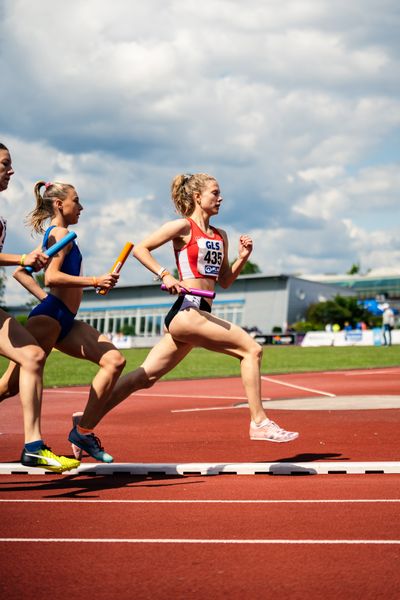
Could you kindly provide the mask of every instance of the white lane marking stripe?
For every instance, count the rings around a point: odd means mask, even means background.
[[[247,410],[247,406],[238,407],[234,406],[229,406],[225,407],[216,407],[202,408],[180,409],[170,410],[171,413],[178,413],[195,412],[208,411],[229,410],[240,408],[246,408]]]
[[[190,538],[186,539],[182,538],[130,538],[0,538],[0,542],[49,543],[107,543],[152,544],[268,544],[275,545],[279,544],[286,545],[371,545],[400,545],[400,540],[383,540],[369,539],[194,539]]]
[[[391,374],[395,375],[400,373],[400,371],[398,370],[394,370],[391,369],[387,370],[372,370],[356,372],[357,371],[351,372],[343,372],[344,375],[348,377],[355,376],[373,375],[380,374],[390,375]]]
[[[204,399],[235,400],[247,400],[246,396],[236,396],[228,395],[230,396],[216,395],[194,394],[175,394],[153,393],[147,393],[135,392],[128,396],[143,397],[153,397],[186,398]],[[87,394],[87,390],[76,391],[60,390],[46,390],[44,391],[50,394]]]
[[[0,499],[0,503],[67,503],[122,504],[345,504],[352,503],[356,504],[361,503],[400,503],[400,499],[298,499],[294,500],[288,499],[281,499],[239,500],[218,500],[214,499],[204,500],[156,500],[152,499],[148,500],[144,499],[140,500],[136,499],[124,500],[106,500],[102,499],[96,500],[90,499],[79,498],[75,499]]]
[[[343,375],[348,377],[353,376],[357,376],[381,374],[396,374],[400,372],[398,369],[393,369],[389,367],[387,370],[377,370],[371,369],[363,371],[348,371],[344,370],[340,371],[323,371],[316,373],[319,375],[337,375],[342,377]],[[199,395],[179,394],[147,393],[136,392],[130,395],[149,397],[178,397],[197,398],[224,399],[224,396]],[[335,397],[335,394],[331,394],[324,392],[291,384],[274,379],[270,379],[262,375],[262,379],[295,388],[296,389],[301,389],[306,391],[310,391],[324,395]],[[88,389],[79,390],[57,389],[46,388],[43,393],[60,394],[86,394]],[[236,399],[241,400],[247,398],[244,396],[228,396],[227,399]]]
[[[334,394],[301,386],[288,383],[277,379],[273,379],[262,375],[261,379],[267,381],[288,387],[305,391],[314,393],[325,396],[332,397],[336,397],[336,394]]]
[[[193,398],[198,399],[196,398],[227,400],[247,400],[246,396],[230,396],[216,395],[194,394],[179,394],[149,393],[141,393],[135,392],[130,395],[132,396],[155,397],[183,398]]]

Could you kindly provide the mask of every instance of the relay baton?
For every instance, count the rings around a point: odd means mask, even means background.
[[[188,289],[181,287],[182,293],[183,294],[189,294],[195,296],[203,297],[205,298],[214,299],[216,294],[215,291],[198,289],[194,288],[190,288]],[[168,287],[164,284],[160,285],[163,291],[167,291]]]
[[[128,241],[124,246],[113,266],[110,273],[119,273],[133,248],[134,244]],[[106,295],[110,289],[103,288],[99,288],[95,291],[101,295]]]
[[[48,257],[52,257],[53,255],[57,254],[58,251],[62,249],[77,237],[76,233],[71,231],[62,238],[48,249],[44,250],[44,254],[48,256]],[[30,273],[34,272],[32,266],[24,266],[25,270]]]

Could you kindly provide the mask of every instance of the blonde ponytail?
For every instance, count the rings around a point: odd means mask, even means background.
[[[171,186],[171,196],[177,211],[181,216],[185,217],[189,216],[194,212],[195,206],[195,202],[193,196],[195,192],[201,193],[205,186],[206,182],[211,181],[215,181],[215,178],[205,173],[198,173],[196,174],[180,174],[174,177]]]
[[[66,184],[58,182],[46,182],[43,180],[39,180],[34,187],[34,194],[36,201],[36,206],[29,214],[26,220],[35,232],[39,233],[43,233],[45,228],[44,229],[43,223],[54,216],[54,200],[57,199],[63,200],[66,198],[68,189],[72,188],[71,184]],[[43,194],[41,191],[43,187],[44,189]]]

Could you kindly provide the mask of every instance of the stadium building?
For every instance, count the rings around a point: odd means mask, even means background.
[[[217,293],[213,305],[213,314],[249,329],[256,328],[264,334],[271,333],[275,328],[279,328],[284,332],[292,324],[305,318],[307,308],[311,304],[325,301],[338,295],[353,296],[354,292],[335,285],[312,281],[289,275],[268,276],[257,274],[239,277],[227,291],[217,286]],[[141,340],[146,344],[163,334],[163,319],[175,299],[159,289],[159,283],[152,283],[144,285],[117,287],[107,295],[101,297],[92,289],[85,290],[78,318],[88,323],[102,332],[116,335],[124,328],[129,326],[137,342]]]
[[[329,285],[333,285],[342,289],[351,290],[353,296],[364,302],[367,308],[376,314],[380,314],[379,304],[387,302],[396,310],[400,310],[400,273],[398,270],[380,269],[374,269],[363,275],[358,274],[352,275],[304,275],[303,278],[309,281],[324,283]]]

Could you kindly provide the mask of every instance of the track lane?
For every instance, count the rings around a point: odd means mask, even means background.
[[[83,540],[87,538],[130,539],[223,539],[346,540],[400,540],[399,506],[394,503],[366,503],[361,506],[353,503],[317,504],[304,503],[284,504],[209,504],[180,503],[149,504],[144,502],[140,504],[70,504],[66,505],[32,504],[28,507],[18,503],[6,503],[1,506],[0,538],[78,538]],[[27,535],[26,515],[29,510],[29,535]],[[67,516],[60,521],[60,510]]]
[[[123,600],[185,599],[202,600],[206,598],[258,600],[262,598],[323,598],[327,600],[362,597],[368,599],[397,597],[400,581],[399,570],[395,568],[398,563],[399,550],[397,546],[296,546],[210,545],[114,544],[110,555],[110,545],[98,544],[22,544],[10,551],[10,545],[0,544],[0,564],[7,564],[7,579],[3,581],[4,598],[34,600],[38,597],[61,600],[67,600],[78,593],[101,600],[116,598]],[[51,572],[47,565],[56,565],[56,572]],[[21,571],[21,555],[25,563]]]
[[[144,543],[0,543],[0,568],[5,573],[0,588],[8,600],[44,597],[68,600],[78,592],[101,600],[112,597],[147,600],[157,598],[195,599],[244,598],[252,600],[270,596],[301,598],[322,597],[326,600],[342,597],[395,598],[400,586],[398,545],[344,544],[350,533],[365,542],[398,539],[399,506],[397,502],[285,504],[214,505],[150,503],[145,500],[269,499],[274,500],[399,500],[400,480],[398,475],[362,475],[289,477],[270,476],[158,477],[0,476],[0,499],[72,499],[72,503],[33,506],[0,504],[7,538],[12,527],[23,537],[44,533],[44,539],[54,532],[55,540],[66,530],[71,538],[77,530],[82,536],[115,539],[115,534],[136,539],[139,531],[147,540],[157,534],[178,540],[196,533],[201,539],[228,539],[233,530],[237,540],[287,540],[276,544]],[[203,382],[161,382],[141,396],[129,399],[102,423],[99,433],[123,462],[209,462],[337,460],[385,460],[399,460],[398,426],[399,410],[328,412],[311,411],[302,415],[275,410],[268,413],[285,426],[300,429],[300,441],[290,445],[259,444],[248,441],[248,416],[245,410],[233,409],[193,415],[173,415],[170,408],[199,406],[192,392],[224,398],[200,398],[202,406],[229,405],[227,394],[237,397],[244,395],[239,379]],[[334,394],[398,393],[398,372],[387,370],[383,373],[350,376],[336,373],[281,376],[289,383]],[[44,422],[47,440],[59,451],[70,452],[66,440],[71,412],[84,406],[88,388],[65,391],[57,390],[45,392]],[[18,399],[3,402],[0,459],[10,461],[20,454],[21,423]],[[264,381],[263,394],[274,398],[297,397],[303,392]],[[288,540],[321,539],[324,533],[328,541],[343,540],[335,545],[291,545]],[[117,505],[86,503],[87,499],[144,500],[144,504]]]

